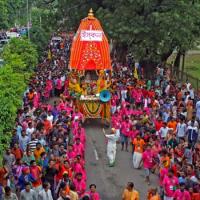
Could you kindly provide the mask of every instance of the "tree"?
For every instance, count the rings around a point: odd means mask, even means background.
[[[36,67],[38,60],[38,54],[35,45],[32,44],[28,39],[24,38],[18,39],[19,38],[15,38],[11,40],[10,41],[6,46],[3,51],[3,57],[7,64],[13,67],[13,70],[14,68],[16,72],[22,72],[26,71],[30,72]]]
[[[134,53],[134,54],[138,60],[143,60],[145,59],[159,62],[168,58],[175,49],[181,49],[183,48],[187,50],[193,45],[198,36],[199,26],[200,5],[198,2],[194,5],[188,0],[182,0],[178,1],[170,0],[134,0],[123,1],[119,0],[115,1],[109,0],[105,0],[103,5],[109,5],[107,9],[100,8],[97,13],[109,35],[115,41],[117,48],[120,43],[122,47]]]
[[[8,12],[6,2],[4,0],[0,0],[0,30],[3,29],[7,28],[8,26]]]
[[[16,1],[10,0],[3,0],[6,2],[6,6],[8,11],[8,23],[10,27],[12,27],[16,25],[14,24],[18,24],[22,22],[24,23],[25,22],[26,24],[26,17],[27,19],[26,14],[27,14],[26,9],[26,0],[14,0]]]
[[[0,94],[0,143],[4,145],[0,145],[0,154],[3,152],[4,148],[8,145],[12,130],[16,119],[17,111],[22,105],[22,98],[26,85],[25,75],[29,75],[33,72],[33,68],[36,66],[38,57],[37,53],[36,48],[31,42],[24,38],[19,39],[12,39],[3,50],[3,57],[7,63],[0,69],[0,89],[1,87]]]
[[[96,11],[102,4],[102,0],[81,0],[83,1],[77,0],[44,0],[46,1],[41,0],[37,0],[35,4],[36,6],[41,8],[44,10],[49,10],[49,14],[47,19],[48,23],[48,26],[52,26],[53,30],[58,30],[56,29],[61,28],[65,30],[73,30],[75,31],[78,27],[79,23],[81,19],[87,16],[87,13],[90,8],[92,8]]]
[[[46,47],[47,47],[49,35],[44,29],[38,26],[35,26],[31,28],[30,32],[30,36],[31,42],[35,44],[37,48],[38,54],[41,55],[42,55],[43,52]]]
[[[2,153],[4,149],[9,143],[11,134],[11,130],[13,129],[13,125],[14,125],[17,113],[17,109],[22,105],[22,96],[23,92],[25,89],[25,84],[23,76],[23,74],[15,73],[10,65],[5,65],[4,67],[0,69],[0,88],[1,86],[0,95],[0,144],[1,142],[0,149],[0,154]]]

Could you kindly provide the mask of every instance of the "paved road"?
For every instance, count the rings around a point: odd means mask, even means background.
[[[106,154],[106,148],[105,139],[103,135],[102,130],[103,126],[100,121],[90,121],[85,124],[86,132],[87,136],[86,159],[86,168],[87,172],[88,180],[87,184],[96,183],[98,191],[101,195],[102,200],[121,200],[121,194],[125,185],[129,181],[134,181],[136,189],[140,192],[140,200],[146,200],[146,196],[148,188],[148,185],[144,181],[144,170],[139,170],[133,169],[132,166],[131,153],[123,151],[122,153],[119,144],[118,147],[116,163],[116,167],[110,168],[109,169]],[[152,182],[151,186],[157,186],[157,177],[153,176],[151,177]],[[106,133],[110,130],[106,129]]]

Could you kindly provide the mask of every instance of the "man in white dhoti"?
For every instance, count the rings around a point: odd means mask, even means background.
[[[112,167],[114,166],[116,156],[117,144],[118,139],[119,141],[120,136],[119,132],[115,132],[117,131],[113,128],[111,130],[111,134],[105,134],[105,130],[103,128],[103,132],[108,141],[107,142],[107,154],[109,161],[109,166]]]

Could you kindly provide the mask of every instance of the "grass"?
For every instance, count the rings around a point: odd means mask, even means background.
[[[200,79],[200,54],[188,54],[190,55],[186,55],[185,60],[185,72],[188,73],[193,76]]]
[[[200,52],[199,50],[199,54],[187,54],[185,57],[185,72],[196,78],[199,78],[200,80]],[[172,54],[168,60],[168,63],[170,63],[175,60],[176,55],[174,54]],[[181,61],[182,63],[182,59],[181,57]]]
[[[185,82],[187,80],[191,83],[196,90],[198,90],[200,87],[200,51],[193,50],[193,52],[191,52],[185,56],[185,65],[184,72],[185,72],[182,78],[182,82]],[[168,60],[168,63],[172,63],[175,59],[176,58],[176,54],[172,54]],[[182,66],[182,59],[181,57],[181,61],[180,65]],[[179,73],[179,77],[180,79],[180,75]]]

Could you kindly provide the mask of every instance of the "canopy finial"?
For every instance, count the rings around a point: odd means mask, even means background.
[[[89,11],[88,15],[88,19],[89,17],[90,19],[94,18],[94,15],[92,7]]]

